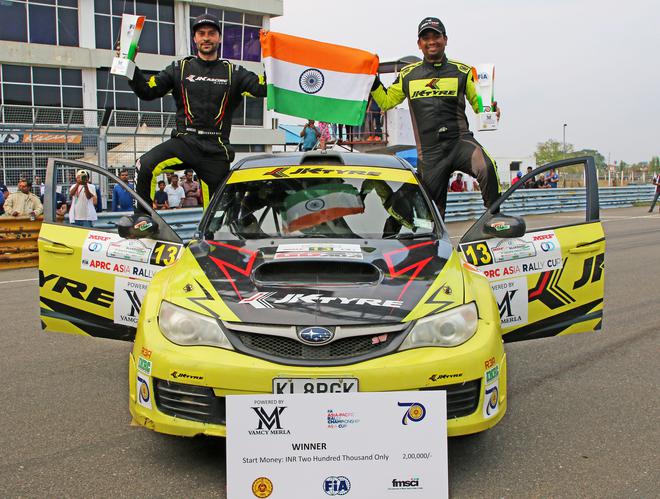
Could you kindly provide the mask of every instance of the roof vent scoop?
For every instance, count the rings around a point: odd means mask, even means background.
[[[371,263],[346,261],[310,260],[302,260],[300,261],[274,261],[265,263],[256,268],[253,274],[254,284],[265,286],[340,286],[377,285],[382,280],[382,272]]]

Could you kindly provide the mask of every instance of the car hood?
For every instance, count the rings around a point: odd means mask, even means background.
[[[205,241],[193,242],[180,262],[171,269],[174,273],[174,282],[168,288],[165,299],[181,306],[198,310],[228,321],[281,325],[348,325],[403,322],[464,303],[463,283],[459,259],[448,241],[433,238],[413,240],[347,240],[329,242],[325,240],[281,240]]]

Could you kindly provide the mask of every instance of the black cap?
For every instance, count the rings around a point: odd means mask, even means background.
[[[197,29],[203,25],[207,25],[215,27],[220,33],[221,31],[220,20],[214,15],[209,13],[205,13],[196,17],[193,22],[192,29],[193,35]]]
[[[443,35],[447,34],[446,33],[445,28],[442,22],[438,18],[432,17],[425,17],[420,23],[418,27],[418,38],[422,33],[423,31],[428,30],[433,30]]]

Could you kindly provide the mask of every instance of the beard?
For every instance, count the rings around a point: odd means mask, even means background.
[[[203,46],[205,45],[201,44],[197,47],[198,53],[205,55],[212,55],[217,53],[218,52],[219,44],[209,43],[208,46]]]

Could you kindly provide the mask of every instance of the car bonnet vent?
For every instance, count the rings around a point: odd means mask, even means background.
[[[299,261],[275,261],[262,264],[254,272],[255,284],[273,286],[305,286],[309,285],[338,286],[376,284],[380,282],[382,275],[378,268],[371,263],[346,261],[309,260]]]

